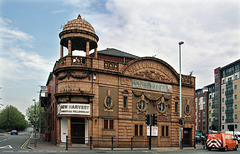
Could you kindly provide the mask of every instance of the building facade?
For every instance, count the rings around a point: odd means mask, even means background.
[[[70,21],[64,26],[63,31],[59,34],[61,47],[60,50],[60,59],[56,61],[53,71],[50,75],[47,82],[48,90],[47,94],[49,103],[46,106],[48,121],[46,128],[50,134],[52,142],[56,144],[66,142],[66,136],[68,136],[70,143],[77,143],[84,144],[88,143],[89,136],[95,139],[99,138],[103,139],[113,137],[118,140],[125,140],[130,141],[131,137],[135,141],[147,141],[147,136],[146,113],[157,114],[157,126],[154,127],[154,135],[152,139],[152,145],[161,147],[168,146],[179,146],[179,122],[180,111],[179,92],[179,74],[167,63],[160,59],[152,57],[138,57],[116,49],[110,48],[100,51],[97,50],[97,43],[99,39],[92,26],[79,15],[77,19]],[[195,95],[195,77],[186,75],[182,75],[182,114],[184,118],[184,123],[182,131],[183,135],[184,143],[193,146],[194,142],[195,126],[195,105],[194,101]],[[105,142],[93,142],[94,146],[112,146]],[[75,56],[73,51],[81,51],[86,53],[86,56]],[[119,147],[126,146],[127,142],[117,142],[114,146]],[[147,147],[147,142],[140,142],[134,146]],[[74,137],[83,138],[81,142]],[[68,54],[64,54],[66,48]]]
[[[196,90],[196,98],[197,98],[198,95],[200,98],[203,92],[208,93],[208,122],[208,129],[210,130],[223,131],[221,132],[230,131],[239,131],[240,133],[240,119],[238,114],[240,113],[239,111],[240,101],[239,97],[240,93],[239,87],[240,81],[239,77],[240,75],[239,66],[240,68],[240,59],[239,59],[223,67],[219,67],[214,70],[214,83],[204,87],[205,88]],[[203,124],[201,121],[200,123],[196,123],[198,128]],[[199,101],[196,99],[197,104]]]
[[[239,107],[240,103],[239,98],[238,98],[240,94],[239,92],[239,88],[238,86],[240,81],[239,79],[240,73],[239,69],[240,65],[240,59],[236,61],[225,66],[221,68],[218,68],[214,71],[218,73],[219,79],[218,83],[220,83],[219,86],[219,95],[221,96],[219,100],[219,104],[221,104],[221,130],[223,131],[227,131],[234,128],[236,132],[237,131],[240,131],[240,126],[238,114],[240,113],[239,111]]]
[[[197,126],[196,130],[198,133],[207,134],[208,132],[208,118],[209,120],[208,115],[209,115],[208,112],[208,108],[209,110],[208,105],[209,101],[208,100],[209,96],[208,98],[208,91],[207,91],[203,89],[199,89],[201,90],[196,90],[196,103],[197,101],[196,106],[197,106],[196,109],[197,116],[196,119],[197,125],[195,126]]]

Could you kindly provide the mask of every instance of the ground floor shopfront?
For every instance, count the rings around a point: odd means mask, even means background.
[[[66,143],[66,139],[68,135],[68,141],[69,145],[76,144],[85,144],[90,145],[90,136],[92,141],[92,145],[98,147],[112,147],[110,146],[119,147],[131,147],[131,143],[133,147],[149,147],[148,143],[150,131],[149,127],[143,122],[130,121],[122,120],[111,120],[99,119],[94,122],[88,118],[82,117],[63,117],[59,119],[60,127],[58,138],[60,139],[58,143]],[[169,122],[159,122],[158,126],[152,126],[152,147],[177,147],[179,142],[179,128],[178,124]],[[184,146],[194,146],[194,140],[193,138],[194,134],[194,127],[189,128],[182,128],[183,138],[183,142]],[[124,124],[129,123],[129,125],[125,125],[125,127],[129,127],[129,129],[121,130],[117,130],[120,124]],[[93,134],[93,130],[98,129],[97,122],[101,123],[102,127],[98,132]],[[131,136],[127,136],[130,132]],[[95,128],[93,127],[95,124]]]

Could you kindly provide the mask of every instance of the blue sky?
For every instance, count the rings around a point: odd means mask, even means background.
[[[24,114],[27,107],[33,104],[32,98],[38,99],[39,85],[45,85],[49,74],[52,71],[55,61],[59,59],[60,52],[59,35],[63,27],[67,22],[76,18],[79,13],[86,20],[91,23],[100,39],[98,43],[98,50],[105,49],[111,47],[140,56],[155,56],[163,60],[170,64],[178,73],[178,42],[182,40],[185,42],[182,48],[182,70],[183,74],[188,74],[192,70],[197,82],[196,88],[200,88],[213,82],[213,69],[221,67],[240,58],[240,0],[197,0],[193,1],[189,0],[129,0],[47,0],[1,0],[0,5],[0,86],[0,103],[5,106],[10,104],[16,107]]]

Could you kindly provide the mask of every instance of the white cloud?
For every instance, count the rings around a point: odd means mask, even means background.
[[[19,46],[22,45],[22,44],[28,46],[28,47],[32,47],[32,42],[34,39],[34,37],[28,34],[10,26],[9,24],[12,22],[10,19],[4,19],[0,17],[0,23],[2,26],[0,28],[0,48],[2,51],[5,47],[7,48],[13,45],[15,42],[20,41],[21,41],[21,44],[19,44]]]
[[[95,9],[95,1],[87,2],[80,7],[82,1],[70,0],[70,3],[75,9],[74,13],[79,11],[83,8],[88,11],[84,12],[85,19],[91,23],[100,39],[99,43],[99,50],[109,47],[113,47],[141,56],[150,56],[157,55],[157,57],[165,61],[171,65],[178,71],[178,42],[182,40],[186,43],[182,47],[182,69],[184,74],[188,74],[193,70],[197,80],[197,88],[199,88],[213,82],[213,72],[215,68],[223,66],[236,60],[240,57],[240,45],[239,41],[240,37],[240,2],[235,0],[223,1],[225,0],[215,0],[211,1],[205,0],[194,0],[196,1],[184,0],[179,1],[173,0],[121,0],[107,0],[102,10]]]
[[[36,97],[38,89],[38,84],[45,84],[49,73],[52,69],[54,61],[41,56],[36,52],[32,51],[33,49],[34,37],[16,28],[11,26],[12,24],[11,20],[7,19],[0,18],[0,25],[1,23],[0,32],[0,67],[1,65],[0,74],[0,87],[2,87],[1,92],[1,103],[5,105],[12,105],[18,108],[24,114],[27,106],[31,105],[32,98]]]
[[[35,52],[31,52],[26,50],[25,46],[30,47],[32,46],[31,42],[35,39],[30,35],[24,32],[15,29],[10,26],[9,25],[8,19],[4,20],[5,19],[0,18],[0,23],[3,23],[3,26],[1,26],[0,31],[1,36],[0,38],[2,43],[0,47],[1,51],[0,59],[1,59],[0,63],[1,63],[0,77],[1,81],[7,80],[12,81],[31,79],[37,79],[39,75],[37,76],[36,77],[37,72],[41,72],[47,73],[51,71],[52,65],[49,61]]]

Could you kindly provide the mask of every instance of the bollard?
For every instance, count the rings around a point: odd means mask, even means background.
[[[68,136],[66,136],[66,150],[68,150]]]
[[[92,136],[90,136],[90,150],[92,150]]]
[[[111,150],[113,150],[113,144],[114,140],[113,142],[113,136],[112,138],[112,146]]]
[[[131,138],[131,150],[133,150],[133,138]]]
[[[194,149],[196,149],[196,139],[194,139]]]

